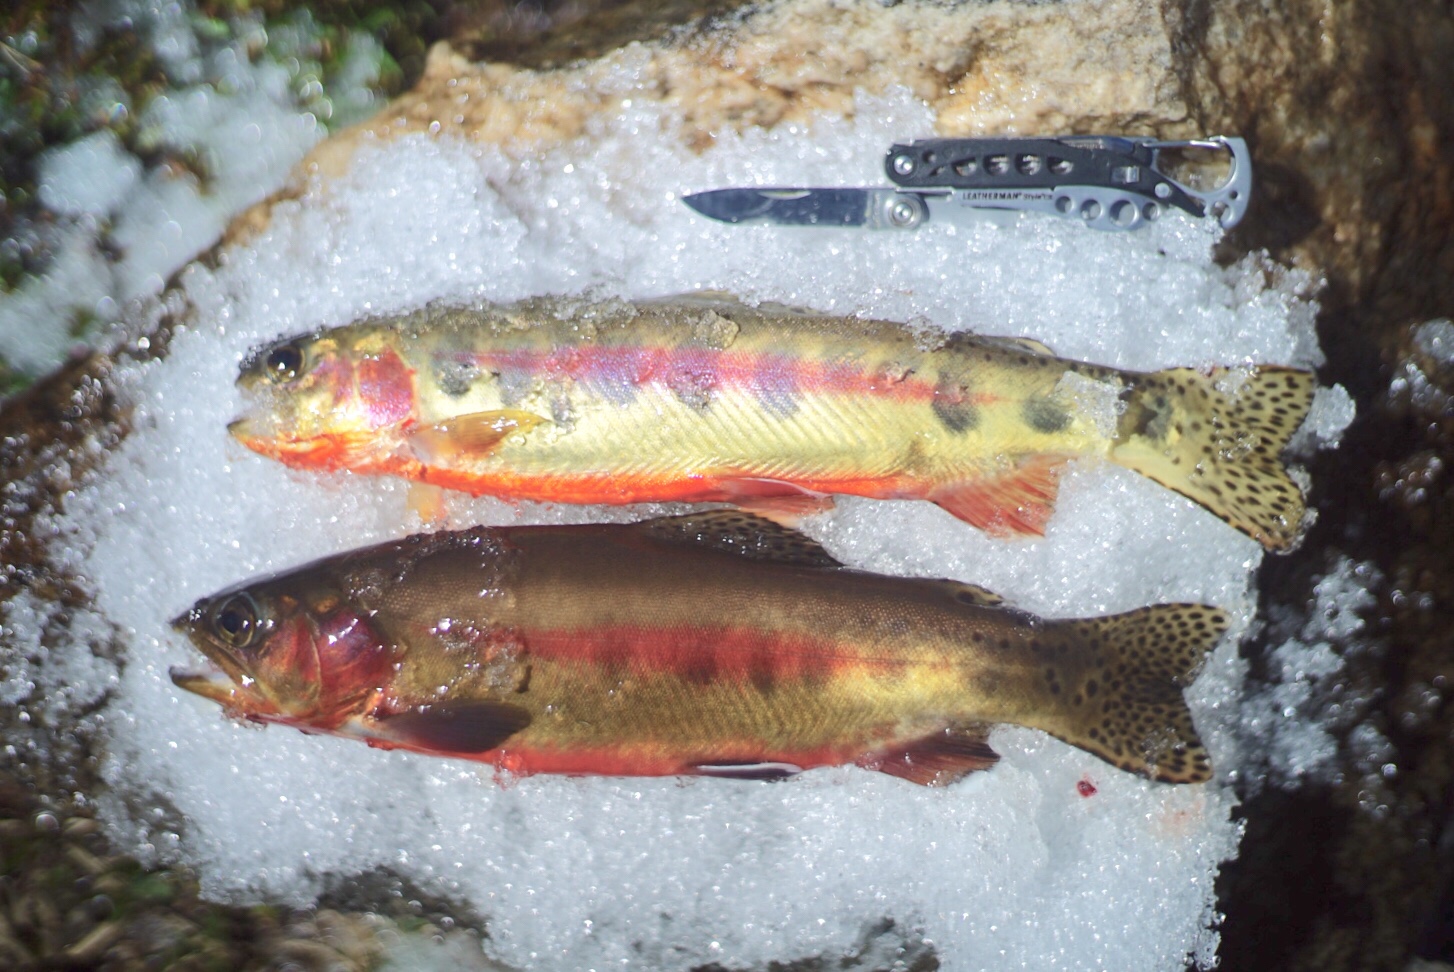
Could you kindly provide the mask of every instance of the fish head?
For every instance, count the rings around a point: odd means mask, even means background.
[[[291,723],[325,730],[335,728],[385,688],[394,670],[394,646],[379,633],[367,612],[359,609],[330,587],[326,578],[296,573],[233,588],[202,599],[172,622],[216,667],[205,671],[175,668],[169,673],[175,685],[220,703],[229,714],[257,721]]]
[[[237,383],[245,402],[243,414],[228,426],[232,435],[251,450],[296,467],[368,469],[387,458],[416,414],[414,373],[401,358],[384,331],[344,328],[289,338],[255,349],[243,363]]]

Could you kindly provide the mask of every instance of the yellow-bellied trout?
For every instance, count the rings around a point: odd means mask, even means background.
[[[1132,372],[1057,359],[1033,342],[917,331],[889,322],[823,315],[697,296],[628,303],[537,299],[506,307],[440,308],[340,327],[258,349],[238,378],[248,405],[230,431],[251,449],[298,467],[392,474],[472,493],[557,502],[725,501],[765,511],[833,493],[885,498],[923,498],[996,535],[1043,533],[1068,459],[1105,457],[1184,494],[1273,550],[1292,546],[1302,527],[1304,500],[1279,457],[1309,408],[1315,380],[1309,372],[1280,367]]]
[[[951,581],[890,577],[844,568],[808,537],[751,513],[721,510],[625,525],[529,526],[424,534],[324,560],[203,599],[174,622],[221,670],[208,673],[172,670],[175,684],[219,702],[234,716],[363,739],[370,745],[480,760],[509,773],[778,776],[817,766],[853,763],[923,783],[946,783],[998,759],[985,741],[989,724],[1011,723],[1043,730],[1129,771],[1171,782],[1205,781],[1212,770],[1181,693],[1228,624],[1222,610],[1198,604],[1162,604],[1099,619],[1043,620],[1006,606],[984,589]]]

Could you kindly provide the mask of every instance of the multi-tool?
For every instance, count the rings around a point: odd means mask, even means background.
[[[1251,193],[1252,165],[1244,139],[1223,136],[1177,141],[1111,136],[923,139],[893,146],[885,158],[885,171],[897,188],[724,188],[683,196],[681,200],[706,217],[730,223],[764,222],[778,225],[914,229],[930,221],[956,223],[994,213],[1028,211],[1075,219],[1095,229],[1117,231],[1143,228],[1172,206],[1196,217],[1212,216],[1225,228],[1233,227],[1245,214]],[[1175,180],[1157,166],[1163,149],[1219,151],[1228,154],[1229,169],[1218,187],[1203,191]]]

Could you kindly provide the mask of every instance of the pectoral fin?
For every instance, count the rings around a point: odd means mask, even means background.
[[[486,455],[508,436],[516,432],[528,431],[546,420],[538,415],[520,410],[503,409],[494,411],[469,413],[415,429],[408,437],[409,446],[418,458],[427,465],[447,465],[451,459],[464,459]]]
[[[527,727],[531,721],[530,713],[521,706],[493,701],[475,701],[456,703],[442,703],[405,711],[368,720],[367,726],[356,733],[370,740],[372,744],[391,748],[396,747],[445,755],[473,755],[497,748],[513,735]]]
[[[835,504],[832,496],[812,491],[781,481],[759,478],[724,479],[718,484],[723,501],[732,503],[747,511],[772,520],[786,527],[795,527],[807,517],[831,510]]]
[[[425,483],[415,482],[410,484],[407,496],[407,505],[410,510],[416,512],[423,523],[430,525],[442,525],[446,518],[445,495],[442,487]]]

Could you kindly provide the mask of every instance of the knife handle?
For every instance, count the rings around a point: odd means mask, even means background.
[[[929,139],[894,145],[885,158],[885,170],[890,180],[905,188],[999,189],[1052,189],[1064,186],[1095,187],[1132,193],[1161,204],[1175,206],[1198,217],[1206,214],[1205,200],[1155,169],[1158,142],[1114,136],[1072,136],[1060,138],[1019,137],[995,138]]]

